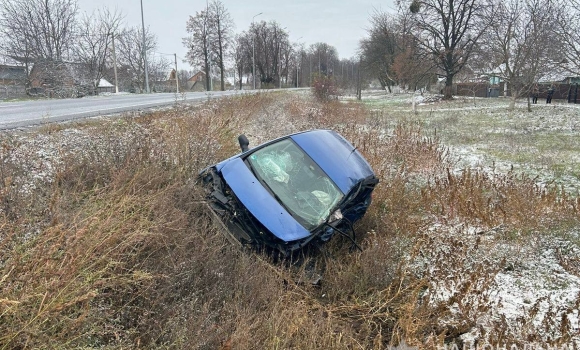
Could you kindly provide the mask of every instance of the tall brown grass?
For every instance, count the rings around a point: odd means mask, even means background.
[[[578,225],[578,200],[514,174],[492,177],[472,168],[456,174],[446,148],[436,139],[423,137],[420,127],[410,122],[389,130],[378,127],[361,104],[332,101],[324,103],[296,95],[265,94],[212,101],[197,107],[184,107],[109,121],[73,126],[89,135],[82,147],[61,148],[54,177],[37,182],[33,190],[24,189],[26,170],[13,156],[22,144],[11,134],[3,134],[0,170],[0,349],[50,348],[107,348],[278,349],[383,349],[401,342],[430,349],[455,339],[475,326],[475,320],[487,311],[494,274],[506,267],[504,258],[488,259],[480,247],[486,243],[460,230],[447,230],[457,223],[472,224],[485,231],[501,227],[501,239],[514,232],[531,234],[556,227]],[[313,264],[324,268],[322,284],[314,286],[307,283],[309,271],[269,262],[266,257],[238,250],[227,242],[202,205],[203,194],[194,181],[199,170],[238,152],[236,136],[243,131],[258,140],[309,128],[332,128],[339,131],[365,155],[381,179],[368,213],[356,229],[363,252],[349,251],[349,242],[338,236],[313,259]],[[435,285],[456,290],[451,298],[438,299],[432,292]],[[515,344],[520,340],[510,336],[513,329],[496,324],[499,335]],[[566,266],[577,271],[577,261],[568,258]],[[43,130],[26,137],[42,137]],[[49,130],[57,135],[68,128]]]

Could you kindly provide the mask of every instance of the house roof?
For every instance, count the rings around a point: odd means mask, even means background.
[[[13,80],[18,80],[25,79],[26,77],[26,71],[25,67],[21,66],[0,65],[0,79]]]
[[[580,76],[576,73],[574,73],[574,67],[568,64],[560,64],[556,65],[542,77],[539,80],[540,83],[544,83],[561,82],[568,78],[577,78]]]
[[[196,81],[199,76],[201,75],[205,76],[205,72],[201,71],[198,72],[188,79],[188,81]]]
[[[104,88],[110,87],[114,87],[115,86],[106,80],[107,79],[101,78],[98,86]]]
[[[578,75],[574,73],[574,69],[570,66],[565,64],[558,64],[554,63],[538,80],[539,83],[548,83],[561,82],[568,78],[578,77]],[[505,64],[501,64],[485,74],[491,76],[495,76],[504,77],[506,68]]]

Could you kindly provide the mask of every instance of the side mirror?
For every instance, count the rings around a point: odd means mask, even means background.
[[[249,141],[247,137],[243,134],[239,136],[238,139],[240,146],[242,152],[245,152],[249,150]]]

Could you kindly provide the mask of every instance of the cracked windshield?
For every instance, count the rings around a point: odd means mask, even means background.
[[[303,225],[310,230],[321,224],[343,197],[342,193],[332,181],[312,159],[307,155],[291,140],[287,139],[261,149],[250,155],[247,159],[259,180],[267,186],[275,197]]]

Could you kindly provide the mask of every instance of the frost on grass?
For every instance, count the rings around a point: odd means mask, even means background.
[[[97,133],[96,128],[86,127],[78,128],[73,126],[60,129],[52,132],[20,131],[3,135],[2,142],[4,146],[2,155],[4,167],[9,164],[12,169],[18,169],[11,180],[13,185],[21,190],[23,195],[29,195],[30,191],[54,182],[56,174],[63,168],[65,159],[72,156],[85,159],[90,162],[103,162],[118,159],[127,153],[128,149],[139,145],[137,140],[143,139],[147,136],[146,131],[137,124],[132,124],[131,129],[123,130],[123,128],[110,128],[108,133],[103,133],[101,128]]]
[[[456,223],[455,225],[436,224],[428,228],[420,238],[415,253],[415,258],[410,261],[408,269],[429,281],[429,289],[424,292],[427,303],[440,312],[440,324],[456,331],[455,338],[466,344],[520,344],[539,346],[558,344],[580,345],[578,305],[580,294],[580,276],[565,269],[561,262],[561,255],[564,251],[568,259],[580,259],[580,249],[566,240],[551,237],[533,238],[529,244],[502,239],[501,227],[492,230]]]
[[[580,235],[575,227],[565,226],[550,231],[549,223],[539,232],[525,232],[506,225],[483,223],[481,218],[454,216],[443,210],[438,212],[413,201],[428,193],[430,184],[453,175],[461,181],[465,169],[475,169],[490,179],[491,187],[484,187],[482,198],[492,192],[483,211],[495,209],[503,198],[496,196],[494,179],[511,172],[527,174],[541,189],[560,184],[567,194],[577,195],[580,146],[573,143],[555,147],[554,141],[561,134],[571,139],[578,136],[578,109],[569,105],[534,106],[534,113],[527,113],[520,103],[516,112],[507,112],[507,103],[494,99],[458,99],[448,102],[428,98],[412,113],[408,94],[386,96],[373,93],[368,114],[361,112],[359,105],[350,102],[322,105],[307,96],[284,95],[249,98],[240,105],[234,100],[211,101],[194,109],[167,111],[133,122],[126,118],[104,120],[97,125],[67,125],[2,134],[0,193],[7,199],[0,211],[0,217],[10,217],[8,202],[17,196],[34,199],[39,218],[48,217],[49,198],[42,191],[56,184],[72,156],[81,164],[77,172],[112,169],[111,163],[122,170],[125,159],[147,153],[145,160],[169,167],[184,169],[191,179],[202,168],[235,154],[239,149],[236,143],[237,134],[245,133],[253,146],[286,134],[316,128],[332,128],[342,133],[363,151],[381,178],[374,205],[388,204],[375,211],[382,226],[372,227],[370,217],[365,225],[378,232],[366,236],[372,246],[359,257],[370,260],[389,245],[377,240],[388,238],[400,249],[405,273],[427,282],[427,287],[421,291],[416,308],[427,306],[438,327],[422,332],[423,338],[407,339],[415,344],[428,339],[430,333],[443,332],[449,341],[462,341],[467,344],[573,344],[580,346],[579,312],[580,298]],[[342,308],[383,305],[385,301],[368,289],[336,301]],[[385,259],[369,264],[369,275],[377,268],[395,270],[395,262]],[[316,297],[299,298],[293,295],[290,305],[310,305]],[[29,238],[42,232],[41,224],[24,229]],[[544,217],[525,219],[558,221],[548,206]],[[337,278],[348,278],[349,274],[348,265],[338,269]],[[388,215],[404,217],[399,226],[389,222]],[[558,173],[553,169],[562,162],[567,166]],[[355,265],[352,282],[360,283]],[[404,235],[418,226],[418,235]],[[411,128],[396,128],[401,123],[411,124]],[[375,283],[380,289],[388,277]],[[361,334],[350,333],[342,339]],[[407,198],[396,198],[399,193]],[[303,315],[317,314],[309,311]]]

